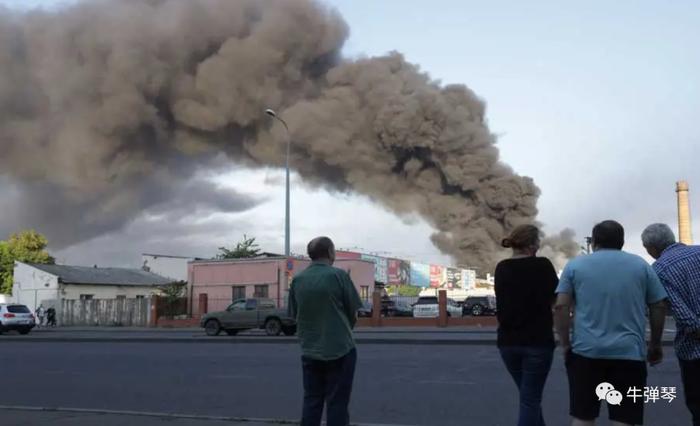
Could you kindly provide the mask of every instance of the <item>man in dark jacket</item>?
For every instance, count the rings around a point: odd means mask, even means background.
[[[304,398],[301,426],[317,426],[321,424],[323,409],[326,404],[328,426],[349,426],[349,413],[348,408],[352,387],[357,356],[352,330],[356,322],[357,312],[362,305],[362,301],[348,273],[332,266],[335,260],[335,250],[333,242],[328,237],[319,237],[308,243],[308,254],[313,262],[309,267],[294,278],[290,287],[289,304],[290,315],[296,319],[302,351]]]

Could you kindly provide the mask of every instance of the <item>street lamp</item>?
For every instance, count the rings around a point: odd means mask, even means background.
[[[290,151],[290,147],[291,139],[289,129],[286,122],[280,117],[277,114],[273,109],[266,109],[265,113],[271,117],[281,122],[285,129],[287,141],[286,154],[286,188],[285,211],[285,256],[290,257],[290,171],[289,167]]]

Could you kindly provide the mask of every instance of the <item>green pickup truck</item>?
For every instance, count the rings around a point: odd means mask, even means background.
[[[207,335],[212,336],[218,335],[223,331],[232,336],[243,330],[256,329],[264,329],[269,336],[276,336],[282,333],[289,336],[296,334],[296,321],[288,316],[286,310],[278,309],[274,301],[269,299],[252,298],[235,300],[225,311],[207,313],[201,319],[200,325],[204,328]]]

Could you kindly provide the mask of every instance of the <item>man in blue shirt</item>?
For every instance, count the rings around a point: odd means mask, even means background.
[[[668,294],[676,324],[675,350],[679,361],[687,406],[691,412],[694,426],[700,426],[700,246],[689,246],[676,242],[673,232],[668,225],[658,223],[647,226],[642,235],[642,241],[647,251],[656,261],[653,266]]]
[[[662,360],[661,340],[665,318],[665,300],[667,295],[652,267],[640,257],[621,251],[624,244],[624,229],[619,223],[609,220],[597,224],[592,231],[593,254],[578,257],[569,262],[562,274],[556,291],[558,295],[555,307],[555,324],[565,356],[570,393],[570,411],[574,426],[594,425],[600,409],[600,400],[607,400],[610,419],[613,425],[626,425],[643,424],[644,401],[624,398],[630,388],[645,389],[647,375],[645,359],[653,366]],[[645,341],[646,309],[648,305],[651,327],[651,341],[647,350]],[[569,337],[571,308],[573,308],[573,338]]]

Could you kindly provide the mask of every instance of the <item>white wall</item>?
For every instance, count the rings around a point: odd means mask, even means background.
[[[147,266],[151,272],[178,281],[188,281],[188,262],[195,259],[191,258],[167,256],[160,255],[142,254],[142,266]]]
[[[158,292],[157,286],[125,286],[103,285],[87,285],[65,284],[61,292],[62,298],[68,300],[75,300],[80,299],[80,295],[92,295],[94,299],[114,299],[118,296],[124,296],[130,299],[139,296],[149,297],[153,294]]]
[[[33,312],[40,303],[45,300],[54,300],[60,298],[58,293],[59,289],[58,284],[58,277],[40,270],[31,266],[17,261],[14,268],[13,297],[15,303],[23,304],[29,307]],[[49,308],[45,304],[44,308]]]

